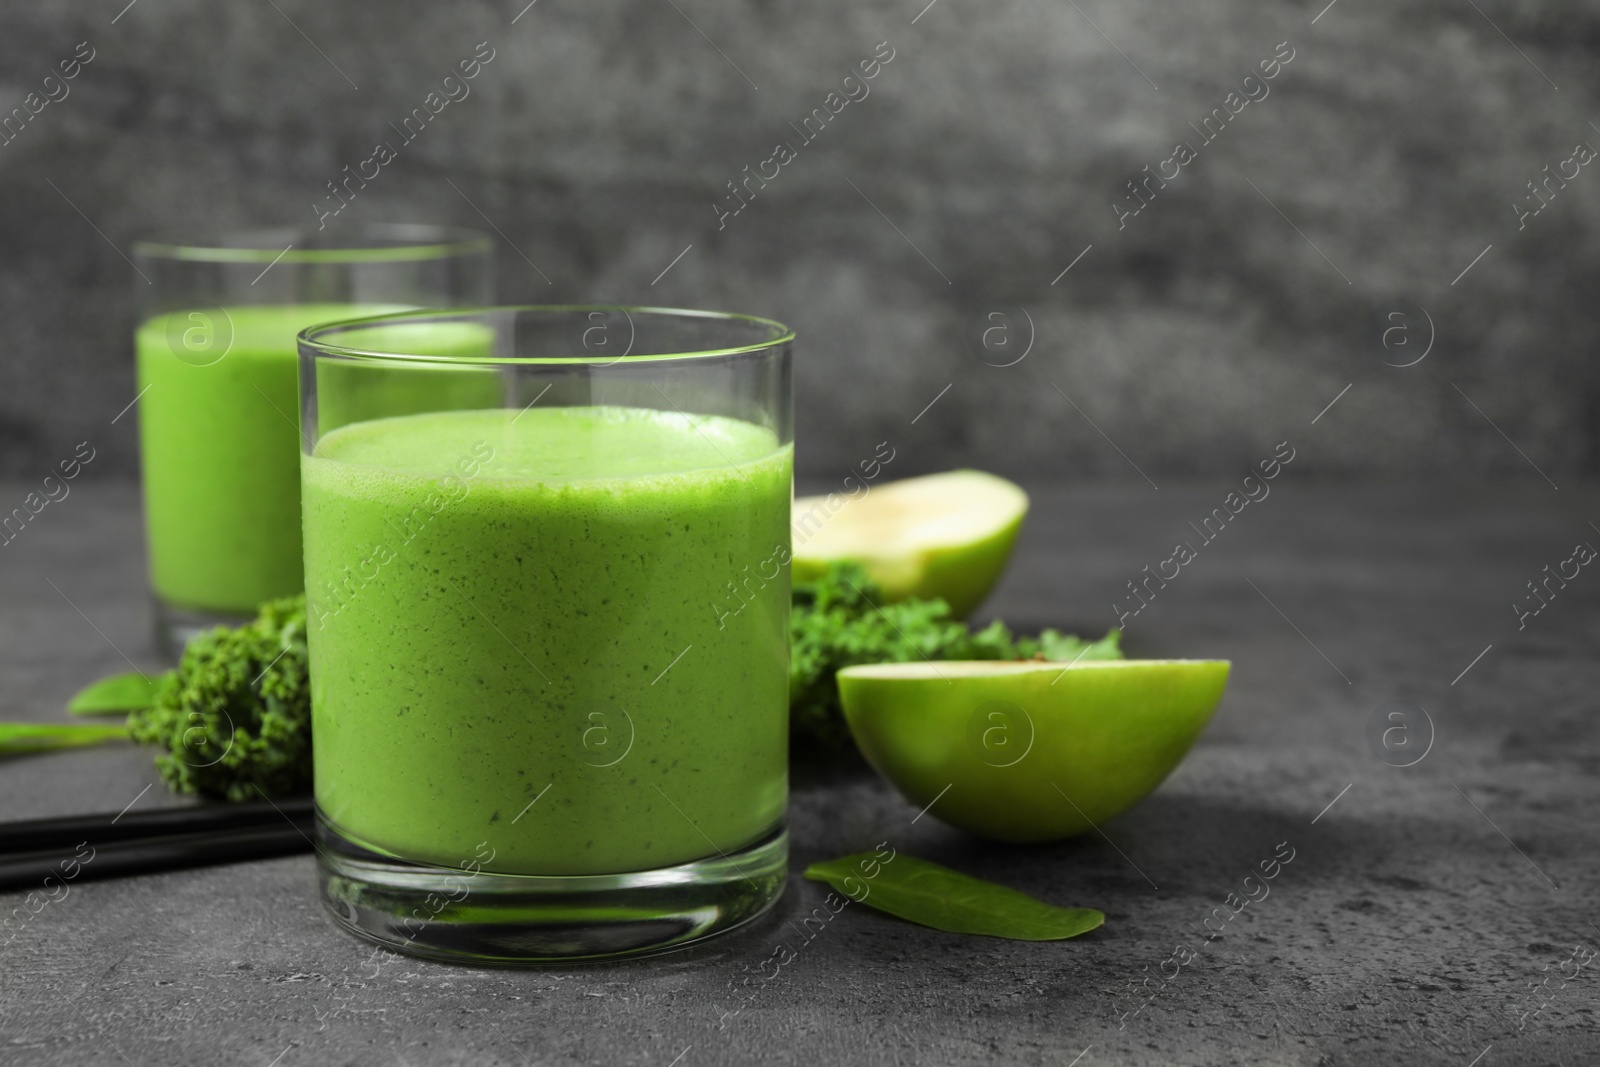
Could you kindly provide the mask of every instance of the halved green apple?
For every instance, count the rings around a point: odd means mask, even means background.
[[[831,562],[849,560],[860,563],[889,600],[943,597],[957,619],[965,616],[987,596],[1004,569],[1030,502],[1021,488],[1003,478],[975,470],[960,470],[883,483],[854,498],[841,495],[797,498],[792,511],[793,577],[800,582],[820,576]]]
[[[848,667],[836,675],[846,719],[861,752],[911,803],[950,824],[982,837],[1016,843],[1052,841],[1079,834],[1126,810],[1156,788],[1184,757],[1214,711],[1228,679],[1230,662],[1218,660],[1107,660],[1076,663],[967,661],[882,664]]]

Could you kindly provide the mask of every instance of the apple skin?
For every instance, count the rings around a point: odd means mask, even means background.
[[[1051,842],[1077,835],[1119,814],[1152,792],[1183,759],[1218,704],[1230,671],[1229,661],[1121,660],[1064,666],[1059,664],[1019,665],[929,664],[927,677],[872,677],[873,667],[845,668],[837,677],[847,723],[866,759],[915,806],[975,836],[1011,843]],[[945,667],[948,678],[931,673]]]
[[[1005,570],[1026,514],[1025,510],[1011,522],[981,540],[964,545],[927,550],[907,556],[877,556],[866,552],[843,557],[809,555],[802,544],[793,549],[792,577],[795,582],[816,580],[825,573],[829,564],[837,559],[850,559],[861,564],[870,578],[879,585],[887,602],[913,598],[946,600],[953,618],[965,619],[989,594]],[[801,511],[816,498],[798,498],[795,509]]]

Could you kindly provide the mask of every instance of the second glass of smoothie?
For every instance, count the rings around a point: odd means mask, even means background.
[[[135,244],[136,259],[146,283],[137,285],[144,313],[135,338],[147,537],[159,644],[174,655],[192,633],[218,622],[236,622],[253,615],[261,602],[302,590],[296,334],[317,323],[411,308],[483,305],[491,300],[490,243],[474,231],[422,225],[379,225],[318,231],[270,230],[214,235],[153,237]],[[433,374],[391,378],[392,404],[426,411],[443,391],[460,408],[495,403],[497,392],[483,377]]]
[[[323,901],[351,931],[412,954],[486,962],[608,957],[671,948],[744,923],[769,907],[786,880],[789,534],[792,469],[789,330],[769,321],[708,313],[612,308],[525,308],[408,314],[310,329],[301,338],[304,543]],[[440,393],[428,410],[391,402],[391,376],[461,375],[497,392],[493,403],[465,409]]]

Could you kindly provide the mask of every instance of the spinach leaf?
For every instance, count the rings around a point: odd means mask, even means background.
[[[129,672],[102,679],[81,690],[70,699],[67,709],[70,713],[80,715],[117,714],[153,706],[156,682],[137,672]]]
[[[826,883],[851,899],[906,920],[943,931],[1032,941],[1067,939],[1102,926],[1104,914],[1096,909],[1057,907],[998,884],[977,879],[945,867],[896,852],[886,861],[881,853],[861,853],[812,864],[804,871],[805,878]]]
[[[73,724],[66,725],[0,722],[0,756],[25,755],[98,744],[109,741],[129,740],[126,728],[120,725],[108,726]]]

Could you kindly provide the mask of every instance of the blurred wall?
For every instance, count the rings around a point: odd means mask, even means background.
[[[1097,0],[924,0],[657,0],[311,3],[306,0],[52,0],[0,12],[0,114],[54,94],[0,149],[0,474],[30,477],[91,439],[98,476],[137,471],[134,418],[110,422],[134,396],[130,338],[137,277],[122,255],[141,230],[174,225],[316,224],[332,181],[389,141],[398,154],[328,225],[413,219],[497,227],[501,299],[647,302],[745,311],[780,318],[799,329],[798,395],[801,474],[829,480],[891,440],[896,474],[971,464],[1029,479],[1231,477],[1291,439],[1298,474],[1531,478],[1593,475],[1600,464],[1596,284],[1600,279],[1600,172],[1577,146],[1600,146],[1600,3],[1550,0],[1120,3]],[[494,56],[409,144],[395,129],[482,41]],[[774,175],[736,215],[727,183],[759,171]],[[93,55],[70,82],[43,82],[83,41]],[[845,78],[878,56],[871,80]]]

